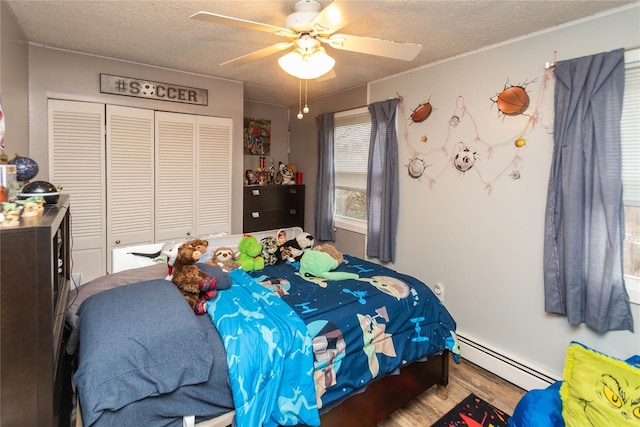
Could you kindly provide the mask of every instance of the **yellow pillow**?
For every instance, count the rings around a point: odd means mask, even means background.
[[[636,427],[640,426],[640,369],[624,361],[613,358],[588,348],[573,341],[568,347],[563,376],[564,382],[561,387],[560,392],[563,405],[562,414],[567,427],[631,426]]]

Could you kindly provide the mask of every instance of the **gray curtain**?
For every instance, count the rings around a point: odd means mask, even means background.
[[[396,109],[398,102],[397,98],[372,104],[368,108],[371,115],[371,136],[369,152],[367,186],[367,211],[368,217],[367,240],[367,256],[377,258],[383,262],[395,261],[399,195],[398,160],[398,145],[395,124]]]
[[[622,250],[624,235],[624,218],[622,198],[620,127],[624,86],[624,51],[620,50],[561,62],[556,64],[554,147],[548,190],[545,224],[544,265],[545,308],[547,312],[565,314],[572,325],[583,323],[600,332],[611,330],[634,330],[628,295],[624,285]]]
[[[318,241],[335,241],[334,224],[334,210],[335,198],[334,191],[335,184],[334,165],[334,113],[325,113],[318,115],[316,119],[318,132],[318,167],[316,183],[316,198],[315,233],[314,238]]]

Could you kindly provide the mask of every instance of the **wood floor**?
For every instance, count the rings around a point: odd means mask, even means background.
[[[429,427],[459,402],[472,393],[511,415],[517,403],[526,391],[498,377],[470,362],[460,358],[460,364],[457,365],[451,361],[449,367],[449,384],[446,388],[448,395],[447,400],[442,400],[436,393],[436,387],[432,387],[406,406],[397,411],[388,419],[378,424],[377,427]]]

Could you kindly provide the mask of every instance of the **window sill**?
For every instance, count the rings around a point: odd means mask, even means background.
[[[640,305],[640,278],[631,276],[625,276],[625,283],[628,295],[631,303],[633,304]]]
[[[367,231],[367,221],[357,220],[351,218],[339,216],[335,215],[334,218],[334,224],[336,228],[344,229],[350,231],[364,235],[366,235]]]

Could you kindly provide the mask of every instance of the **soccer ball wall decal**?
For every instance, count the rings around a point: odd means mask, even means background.
[[[471,169],[474,166],[476,158],[476,152],[471,152],[469,148],[463,145],[459,152],[455,156],[453,162],[455,168],[459,171],[464,173]]]

